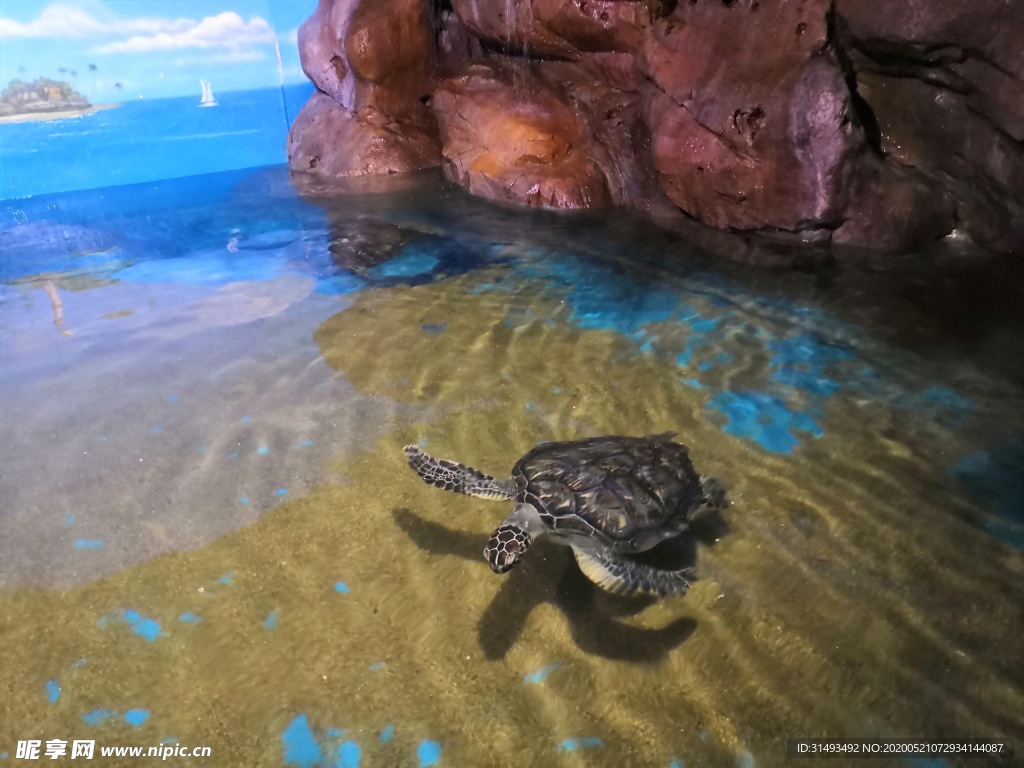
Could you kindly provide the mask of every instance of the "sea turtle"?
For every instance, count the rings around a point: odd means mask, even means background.
[[[661,596],[682,595],[688,590],[693,574],[690,569],[666,570],[630,557],[682,533],[698,513],[725,505],[725,489],[717,479],[698,475],[689,459],[687,447],[673,441],[674,432],[644,437],[604,436],[575,441],[540,444],[523,456],[513,467],[511,480],[499,480],[462,464],[432,457],[413,444],[404,448],[410,465],[426,483],[447,490],[493,500],[515,500],[515,508],[491,535],[483,553],[495,573],[505,573],[517,563],[537,536],[546,534],[571,547],[583,572],[600,587],[618,594],[645,592]]]

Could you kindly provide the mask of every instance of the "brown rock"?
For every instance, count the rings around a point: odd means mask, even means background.
[[[368,85],[365,102],[381,106],[368,93],[385,94],[389,103],[413,103],[430,94],[433,86],[433,44],[427,3],[417,0],[364,0],[355,7],[345,34],[345,50],[349,64],[359,83]],[[357,98],[356,109],[361,106]]]
[[[954,46],[963,51],[969,51],[1020,80],[1024,80],[1024,45],[1021,40],[1024,27],[1024,4],[1013,0],[902,0],[890,3],[883,0],[836,0],[836,13],[846,28],[846,35],[858,41],[880,41],[917,55],[925,55],[938,49]]]
[[[872,155],[865,155],[852,180],[852,189],[844,223],[833,232],[832,243],[898,252],[913,250],[923,245],[940,239],[951,233],[956,223],[954,206],[941,188],[913,170],[889,163]]]
[[[652,0],[452,0],[453,8],[465,25],[481,39],[516,51],[544,57],[579,59],[581,52],[594,51],[636,52],[642,42],[644,31],[650,24],[652,16]]]
[[[351,108],[354,89],[354,77],[350,71],[344,51],[343,42],[352,13],[361,0],[321,0],[312,15],[300,25],[298,32],[298,46],[301,64],[304,72],[319,90],[329,95],[338,103]]]
[[[572,109],[584,127],[583,151],[600,170],[605,180],[612,202],[616,205],[637,208],[660,216],[679,212],[658,186],[650,151],[650,135],[646,125],[643,95],[644,81],[631,54],[604,53],[590,55],[578,62],[543,61],[536,64],[533,71]]]
[[[895,162],[912,167],[938,181],[951,193],[964,229],[977,241],[997,244],[1003,241],[1024,212],[1024,149],[971,109],[967,97],[919,80],[863,73],[858,88],[872,108],[878,123],[882,150]]]
[[[855,51],[853,61],[857,70],[919,79],[946,87],[966,97],[971,108],[989,119],[995,126],[1018,141],[1024,140],[1024,45],[1021,40],[1024,29],[1024,3],[999,0],[909,0],[888,6],[880,14],[878,0],[837,0],[838,28],[843,45]]]
[[[342,177],[370,173],[399,173],[437,164],[441,158],[433,113],[421,102],[432,88],[433,56],[432,32],[425,4],[417,0],[321,0],[314,14],[299,28],[299,46],[303,69],[321,92],[314,95],[293,124],[288,143],[288,158],[292,170],[321,175]]]
[[[864,147],[863,137],[856,128],[844,75],[828,47],[827,0],[794,3],[753,1],[682,3],[673,15],[659,22],[646,40],[641,63],[658,88],[648,99],[648,124],[651,128],[653,160],[665,192],[682,210],[717,228],[802,230],[835,226],[841,221],[852,165]]]
[[[498,201],[558,208],[585,208],[608,204],[610,200],[602,174],[583,151],[584,126],[559,95],[532,74],[519,75],[528,79],[521,88],[514,86],[511,74],[498,66],[474,65],[461,76],[444,81],[437,90],[432,103],[440,126],[445,175],[479,196]]]
[[[479,39],[475,35],[471,34],[454,13],[444,10],[440,15],[437,34],[437,78],[445,78],[458,74],[467,67],[472,60],[481,60],[483,55]]]
[[[396,124],[370,107],[358,115],[347,110],[326,94],[316,93],[303,108],[293,124],[289,134],[287,150],[290,166],[293,171],[331,177],[345,177],[366,174],[383,174],[402,173],[436,165],[441,161],[434,126],[420,126],[410,123]]]
[[[533,0],[534,17],[537,23],[573,46],[579,52],[637,52],[641,46],[645,30],[651,25],[652,17],[651,3],[646,0]]]

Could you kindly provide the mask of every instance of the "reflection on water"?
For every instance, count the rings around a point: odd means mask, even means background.
[[[1020,390],[1020,297],[990,277],[1001,266],[956,252],[810,273],[775,274],[712,263],[681,241],[630,215],[565,216],[485,206],[425,175],[391,192],[300,202],[280,168],[5,204],[0,235],[0,492],[0,636],[7,664],[0,676],[0,751],[13,756],[18,739],[93,738],[101,745],[175,743],[212,746],[212,765],[782,765],[785,737],[1024,737],[1022,652],[1024,411]],[[507,577],[493,576],[480,552],[508,507],[426,488],[405,465],[401,446],[413,441],[501,477],[539,441],[677,431],[701,470],[725,479],[734,505],[682,543],[702,576],[685,599],[662,601],[607,595],[582,576],[569,551],[543,542]]]

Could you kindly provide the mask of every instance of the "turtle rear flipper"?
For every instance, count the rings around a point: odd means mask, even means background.
[[[407,445],[404,450],[411,468],[429,485],[446,490],[492,500],[509,500],[514,498],[518,491],[515,483],[511,480],[502,481],[460,463],[435,458],[427,454],[416,445]]]
[[[641,593],[653,594],[661,597],[685,595],[695,577],[693,569],[663,570],[642,562],[603,551],[585,551],[577,547],[573,548],[577,561],[584,574],[600,587],[615,594],[626,595]]]

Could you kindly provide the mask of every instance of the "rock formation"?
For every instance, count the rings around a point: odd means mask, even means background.
[[[323,0],[298,36],[304,69],[318,89],[293,126],[288,149],[292,170],[327,177],[400,172],[441,164],[446,176],[477,195],[502,202],[574,209],[616,204],[697,221],[719,229],[766,234],[792,242],[827,243],[897,250],[908,250],[957,232],[985,245],[1008,250],[1024,231],[1024,100],[1024,4],[988,0],[783,0],[454,0]]]

